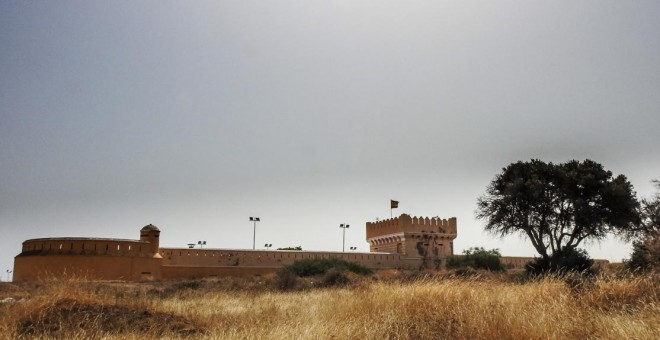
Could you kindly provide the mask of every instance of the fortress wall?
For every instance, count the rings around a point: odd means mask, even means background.
[[[372,269],[395,268],[419,268],[419,259],[408,259],[401,255],[391,254],[324,252],[290,251],[240,250],[214,249],[161,248],[160,253],[163,259],[163,278],[168,279],[230,275],[239,276],[262,274],[273,272],[284,266],[299,260],[306,259],[338,258],[348,261],[357,262]]]
[[[504,267],[511,270],[524,270],[526,264],[536,259],[536,257],[522,257],[502,256],[501,259],[502,263],[506,266]],[[610,264],[609,260],[599,259],[593,259],[593,267],[604,267]]]
[[[110,239],[76,238],[49,238],[28,240],[23,243],[22,253],[15,257],[13,281],[48,280],[66,278],[78,278],[90,280],[130,280],[135,281],[157,279],[161,277],[160,263],[161,259],[148,252],[150,243],[141,241]]]
[[[61,279],[110,280],[124,280],[135,281],[159,279],[161,275],[160,259],[141,257],[126,257],[95,255],[61,255],[57,256],[28,256],[15,258],[14,273],[14,282]]]

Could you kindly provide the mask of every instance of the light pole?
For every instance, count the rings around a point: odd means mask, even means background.
[[[194,248],[195,244],[193,243],[188,243],[187,246],[188,244],[188,248]]]
[[[204,245],[206,245],[206,241],[198,241],[198,243],[196,244],[200,245],[200,248],[203,248]]]
[[[351,251],[356,251],[357,249],[357,247],[353,246],[349,248]]]
[[[266,244],[263,246],[267,249],[265,250],[269,250],[272,246],[272,244]]]
[[[345,230],[350,227],[349,226],[348,224],[340,224],[340,228],[344,229],[343,230],[342,234],[343,234],[342,248],[342,252],[345,252]]]
[[[11,270],[6,270],[7,276],[7,282],[11,281],[10,280],[10,276],[13,271]]]
[[[253,221],[254,226],[253,227],[253,250],[257,249],[256,248],[255,246],[256,242],[256,222],[260,222],[260,218],[258,217],[249,217],[250,221]]]

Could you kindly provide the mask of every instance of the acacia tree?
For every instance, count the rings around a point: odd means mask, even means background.
[[[631,184],[623,174],[613,177],[611,172],[605,170],[601,164],[587,159],[582,162],[574,160],[558,164],[548,163],[538,160],[526,162],[520,161],[509,165],[495,177],[487,188],[486,193],[478,199],[477,218],[486,221],[486,230],[500,236],[520,233],[527,237],[541,257],[550,264],[553,253],[560,253],[566,248],[576,249],[583,241],[604,239],[609,233],[627,237],[635,233],[640,223],[639,212],[639,205]]]

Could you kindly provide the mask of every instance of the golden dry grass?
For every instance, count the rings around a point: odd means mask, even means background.
[[[492,276],[465,278],[430,277],[412,280],[382,279],[378,280],[353,278],[354,284],[343,288],[313,289],[291,292],[278,292],[266,282],[245,280],[243,289],[237,280],[206,281],[195,285],[165,283],[147,284],[124,284],[90,283],[70,281],[35,285],[6,285],[0,292],[0,298],[14,296],[25,300],[0,307],[0,334],[8,338],[18,338],[22,336],[21,323],[60,301],[70,298],[82,304],[143,310],[148,314],[169,315],[185,320],[202,331],[193,333],[194,338],[235,339],[293,338],[298,339],[616,339],[660,339],[660,287],[658,275],[620,277],[604,276],[583,285],[569,285],[560,277],[520,283],[505,276]],[[62,324],[62,332],[22,335],[26,338],[42,337],[130,339],[159,338],[183,338],[191,334],[171,329],[124,330],[105,330],[100,327],[69,329]]]

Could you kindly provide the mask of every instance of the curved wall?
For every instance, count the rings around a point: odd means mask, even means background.
[[[110,239],[82,238],[48,238],[28,240],[24,242],[21,254],[15,257],[13,281],[26,281],[68,278],[76,278],[92,280],[148,280],[161,278],[161,259],[159,254],[150,252],[150,243],[145,241]]]

